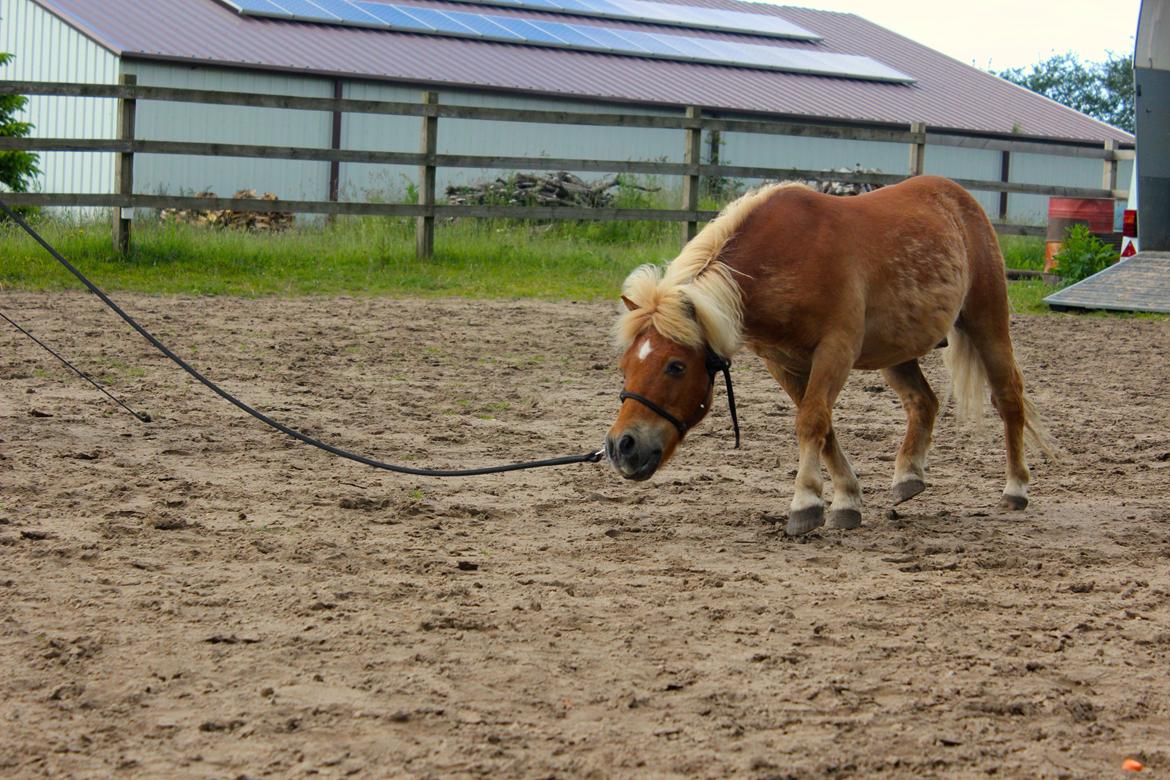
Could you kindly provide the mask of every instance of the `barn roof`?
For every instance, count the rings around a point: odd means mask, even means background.
[[[723,0],[674,0],[682,5],[733,10],[783,18],[823,37],[821,41],[797,41],[725,32],[688,30],[688,35],[728,41],[870,57],[914,78],[913,84],[887,83],[689,62],[672,61],[244,16],[215,0],[152,0],[146,13],[140,0],[33,0],[112,52],[126,57],[243,67],[453,87],[463,87],[644,104],[695,105],[714,110],[880,123],[924,122],[931,128],[1132,143],[1131,135],[850,14]],[[400,0],[404,4],[564,21],[566,17],[533,10],[489,7],[438,0]],[[678,29],[640,22],[590,19],[592,25],[678,34]]]

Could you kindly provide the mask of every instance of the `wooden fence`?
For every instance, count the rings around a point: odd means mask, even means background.
[[[106,207],[114,209],[114,243],[123,253],[129,249],[131,225],[125,210],[138,208],[273,210],[273,202],[258,199],[204,198],[134,193],[134,155],[139,154],[185,155],[331,162],[330,201],[278,201],[281,212],[415,217],[416,221],[416,253],[428,258],[433,250],[435,218],[457,217],[533,219],[676,221],[682,223],[684,239],[694,236],[700,222],[711,219],[716,212],[698,209],[700,178],[812,179],[887,185],[923,173],[928,145],[994,150],[1002,153],[1002,177],[998,180],[954,179],[969,190],[1001,193],[996,230],[1008,234],[1043,235],[1045,228],[1005,223],[1008,193],[1071,197],[1125,199],[1128,193],[1117,189],[1117,162],[1134,158],[1133,149],[1120,149],[1114,141],[1099,145],[1054,139],[1019,140],[1005,136],[964,134],[913,123],[901,126],[797,121],[732,119],[706,115],[697,107],[687,107],[683,116],[596,113],[442,105],[434,92],[424,92],[419,103],[305,97],[139,86],[133,76],[123,76],[120,85],[103,85],[49,82],[0,82],[0,93],[112,99],[119,100],[117,139],[0,138],[0,151],[117,153],[114,193],[65,194],[43,193],[7,193],[4,197],[12,205],[51,207]],[[681,176],[683,180],[681,209],[444,205],[436,202],[436,169],[450,168],[560,170]],[[508,156],[438,154],[436,145],[439,121],[444,118],[607,127],[672,129],[683,131],[684,153],[682,163]],[[136,106],[142,100],[330,112],[335,126],[332,148],[202,143],[148,140],[136,138]],[[701,163],[700,148],[703,131],[763,134],[907,144],[906,173],[866,173]],[[418,204],[338,201],[337,170],[342,163],[419,166]],[[338,127],[343,114],[412,116],[420,119],[420,141],[418,153],[341,149]],[[1101,188],[1054,186],[1008,181],[1011,153],[1045,154],[1100,159],[1103,163]]]

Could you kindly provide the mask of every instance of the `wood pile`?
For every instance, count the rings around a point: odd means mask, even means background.
[[[295,225],[295,216],[292,212],[274,211],[239,211],[231,209],[162,209],[161,214],[162,221],[174,221],[211,227],[241,230],[281,232]],[[253,188],[235,192],[233,199],[258,199],[275,203],[279,201],[279,197],[269,192],[259,197]],[[215,192],[199,192],[195,197],[205,199],[213,199],[218,197]]]
[[[449,205],[504,205],[585,207],[596,208],[611,206],[614,201],[614,190],[619,186],[619,177],[614,176],[592,182],[588,182],[568,172],[561,171],[553,173],[518,173],[507,178],[501,177],[489,182],[479,182],[468,185],[448,186],[445,192]],[[645,191],[654,191],[658,189],[626,184]]]
[[[807,180],[803,183],[823,193],[841,196],[851,196],[873,191],[884,186],[880,184],[858,183],[827,179]],[[840,173],[875,174],[883,173],[878,169],[857,167],[852,169],[846,167],[831,169],[831,172]]]

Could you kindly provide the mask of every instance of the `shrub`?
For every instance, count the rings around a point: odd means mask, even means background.
[[[25,192],[31,181],[39,172],[37,165],[37,155],[26,152],[0,152],[0,184],[14,192]],[[0,95],[0,137],[26,137],[32,128],[29,123],[17,121],[15,117],[27,104],[27,98],[17,95]],[[12,58],[11,54],[0,52],[0,66],[6,65]]]
[[[1102,270],[1117,260],[1119,256],[1117,250],[1091,233],[1086,225],[1074,225],[1066,231],[1066,237],[1062,248],[1054,257],[1056,264],[1055,271],[1068,283],[1078,282]]]

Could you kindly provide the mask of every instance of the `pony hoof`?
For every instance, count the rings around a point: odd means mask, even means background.
[[[798,536],[809,532],[823,525],[825,521],[823,505],[818,504],[798,510],[790,511],[785,530],[787,536]]]
[[[895,505],[903,503],[918,495],[925,490],[926,486],[925,482],[921,479],[915,477],[911,477],[893,486],[892,490]]]
[[[1029,503],[1027,497],[1004,494],[999,504],[999,509],[1010,511],[1018,511],[1026,509]]]
[[[830,511],[826,524],[826,528],[841,530],[848,530],[860,527],[862,523],[862,519],[861,512],[856,509],[839,509]]]

